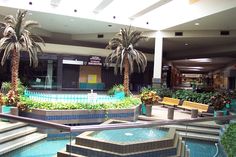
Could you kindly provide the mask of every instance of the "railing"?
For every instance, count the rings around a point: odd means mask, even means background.
[[[58,130],[70,132],[71,131],[71,127],[69,126],[56,123],[49,122],[35,119],[28,118],[24,117],[16,116],[8,114],[0,113],[0,118],[3,118],[16,121],[27,123],[35,126],[40,126],[49,128],[58,129]]]
[[[138,122],[116,123],[112,124],[92,125],[70,126],[66,125],[39,120],[28,118],[17,116],[1,113],[0,114],[0,118],[27,123],[40,128],[49,128],[58,130],[60,132],[69,133],[69,137],[68,141],[70,146],[71,147],[67,146],[67,156],[71,156],[73,155],[71,154],[76,152],[73,147],[72,142],[72,135],[75,133],[81,133],[87,131],[93,131],[114,130],[120,129],[137,128],[145,128],[158,127],[163,126],[164,128],[168,126],[180,125],[184,126],[181,130],[185,132],[182,135],[183,139],[190,137],[191,125],[194,123],[201,122],[222,121],[236,120],[236,115],[232,115],[219,117],[204,117],[188,119],[174,120],[163,120],[142,122]],[[182,142],[181,146],[178,143],[177,147],[181,147],[182,157],[189,157],[190,155],[191,150],[189,151],[188,141],[186,139],[185,142]],[[1,152],[1,146],[2,142],[0,137],[0,157],[2,155],[6,152]],[[127,138],[132,135],[128,130],[126,134]],[[218,153],[218,149],[214,151],[212,156],[213,156]],[[61,157],[59,152],[57,157]],[[1,125],[0,127],[0,135],[1,133]],[[57,151],[53,153],[55,153],[60,150],[54,150]],[[214,150],[215,148],[215,142],[214,145]],[[97,145],[99,144],[93,144],[95,145],[93,146]],[[80,154],[83,155],[87,155],[85,154]],[[218,141],[214,141],[217,142],[218,144]],[[216,157],[218,157],[217,154]]]
[[[223,116],[219,117],[209,117],[197,118],[189,119],[169,120],[165,120],[159,121],[161,120],[156,121],[142,122],[133,122],[123,123],[113,124],[93,125],[74,126],[70,126],[46,121],[28,118],[17,116],[1,113],[0,114],[0,118],[6,118],[12,120],[28,123],[34,125],[41,126],[58,129],[63,131],[74,132],[96,131],[105,130],[121,129],[130,128],[135,128],[139,127],[142,128],[160,126],[166,125],[181,124],[187,124],[196,122],[213,121],[217,121],[215,120],[222,121],[236,119],[236,115]]]

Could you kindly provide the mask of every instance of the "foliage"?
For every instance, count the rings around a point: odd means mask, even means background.
[[[92,103],[71,103],[53,102],[45,102],[35,101],[23,96],[21,97],[20,98],[20,106],[25,109],[31,110],[36,108],[39,109],[56,110],[60,110],[79,109],[100,110],[113,109],[118,109],[129,108],[133,106],[138,105],[141,103],[140,99],[132,97],[127,97],[124,99],[116,102],[104,103],[100,103],[96,104]]]
[[[115,85],[110,89],[108,91],[108,95],[113,95],[118,92],[124,92],[124,86],[121,84],[117,85]]]
[[[18,80],[17,84],[18,82],[17,87],[17,91],[19,95],[23,95],[26,88],[22,83],[19,78]],[[9,82],[3,82],[1,87],[1,91],[5,92],[3,93],[8,93],[10,91],[11,87],[11,83]]]
[[[5,103],[4,96],[1,92],[0,94],[0,106],[4,105]]]
[[[11,87],[11,83],[9,82],[2,82],[1,89],[2,92],[6,94],[7,93],[10,91]]]
[[[178,99],[190,101],[195,102],[206,104],[211,104],[211,98],[213,95],[213,93],[199,93],[189,90],[178,90],[174,93],[173,94],[173,98],[178,98]]]
[[[36,41],[32,38],[36,38],[38,39],[42,42],[44,43],[43,39],[39,36],[29,31],[33,28],[38,27],[39,27],[39,23],[35,21],[25,21],[25,16],[26,18],[27,11],[23,10],[18,10],[17,14],[15,19],[12,15],[7,15],[4,19],[5,22],[0,24],[4,25],[3,36],[0,41],[0,50],[4,50],[2,59],[1,64],[3,65],[5,62],[10,56],[11,51],[14,47],[18,53],[19,52],[23,49],[27,51],[29,53],[30,61],[30,66],[33,63],[34,66],[37,66],[38,62],[37,55],[37,51],[42,52],[42,50],[39,44],[35,42]]]
[[[29,53],[30,65],[32,65],[32,63],[35,68],[38,64],[37,52],[42,52],[42,50],[39,44],[34,40],[35,38],[44,43],[43,39],[39,36],[31,32],[31,29],[39,26],[38,22],[34,21],[25,20],[27,12],[28,11],[22,10],[18,10],[16,17],[11,16],[13,15],[8,15],[4,18],[4,22],[0,22],[0,25],[3,25],[2,29],[3,35],[3,36],[0,40],[0,53],[2,52],[3,53],[1,61],[1,65],[4,65],[7,59],[11,57],[12,64],[11,69],[11,87],[14,92],[18,91],[17,90],[17,83],[19,68],[20,56],[20,52],[23,50]]]
[[[172,97],[173,91],[168,88],[163,86],[164,87],[160,87],[155,89],[157,93],[157,95],[163,98],[164,97]]]
[[[232,124],[230,124],[226,131],[224,133],[221,139],[221,142],[224,147],[224,148],[227,153],[228,157],[235,157],[236,151],[236,141],[235,143],[236,139],[236,123]]]
[[[143,88],[141,91],[141,100],[144,104],[148,105],[146,104],[154,104],[159,102],[157,101],[161,99],[160,98],[157,94],[155,90],[150,89],[146,88]]]
[[[7,94],[6,105],[15,106],[17,106],[17,104],[19,100],[19,94],[17,94],[14,90],[10,90]]]
[[[123,67],[124,69],[124,91],[126,95],[128,95],[129,89],[129,75],[134,72],[134,65],[138,66],[137,67],[138,72],[144,72],[147,65],[147,60],[145,55],[140,51],[135,49],[135,48],[140,41],[146,39],[146,37],[142,35],[142,32],[134,30],[132,30],[130,25],[129,29],[125,28],[125,29],[121,28],[120,32],[113,38],[109,41],[107,48],[112,50],[112,52],[106,57],[105,62],[107,66],[111,66],[109,65],[115,63],[114,69],[114,73],[117,74],[118,70],[120,70],[120,73],[123,74]]]
[[[214,108],[216,110],[221,110],[227,105],[225,104],[230,104],[230,97],[227,93],[226,91],[220,91],[222,92],[218,92],[214,93],[215,94],[211,97],[210,101],[212,102],[210,103]]]

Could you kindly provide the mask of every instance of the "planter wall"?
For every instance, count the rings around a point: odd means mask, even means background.
[[[63,124],[88,124],[101,123],[109,119],[114,119],[130,121],[136,121],[139,114],[139,106],[138,106],[128,109],[121,109],[101,110],[51,110],[37,109],[33,109],[32,112],[25,112],[21,113],[22,116],[53,122]]]

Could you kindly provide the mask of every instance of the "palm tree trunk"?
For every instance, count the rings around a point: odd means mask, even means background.
[[[18,53],[15,47],[12,54],[12,59],[11,72],[12,72],[11,76],[11,80],[12,90],[17,94],[18,77],[19,65],[19,61],[20,57],[19,52]]]
[[[129,94],[129,64],[127,55],[125,56],[124,65],[124,84],[123,82],[124,86],[124,91],[126,96],[130,95]]]

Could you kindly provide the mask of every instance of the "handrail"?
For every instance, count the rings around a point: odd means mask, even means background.
[[[94,131],[106,130],[119,129],[129,128],[146,127],[150,127],[167,125],[178,124],[185,124],[197,122],[209,121],[218,120],[229,120],[236,119],[236,115],[223,116],[219,117],[208,117],[187,119],[175,120],[165,120],[159,121],[161,120],[156,121],[142,122],[135,122],[121,123],[111,124],[93,125],[89,125],[73,126],[69,126],[61,124],[34,119],[23,117],[6,114],[0,113],[0,118],[5,118],[9,119],[23,122],[28,123],[34,125],[44,126],[47,127],[61,130],[71,132],[75,132]]]
[[[236,119],[236,115],[231,115],[229,116],[214,117],[200,118],[185,119],[177,120],[165,120],[159,121],[161,120],[156,121],[142,122],[133,122],[123,123],[109,124],[95,125],[77,126],[72,126],[71,128],[71,132],[76,132],[93,131],[110,130],[117,129],[134,128],[141,127],[139,128],[146,127],[151,127],[167,125],[178,124],[183,124],[185,125],[189,123],[199,122],[217,120],[229,120]]]
[[[71,128],[70,126],[65,125],[51,122],[35,119],[29,118],[18,116],[8,114],[0,113],[0,118],[4,118],[17,121],[28,123],[34,125],[44,126],[45,127],[52,128],[68,132],[70,132]]]

